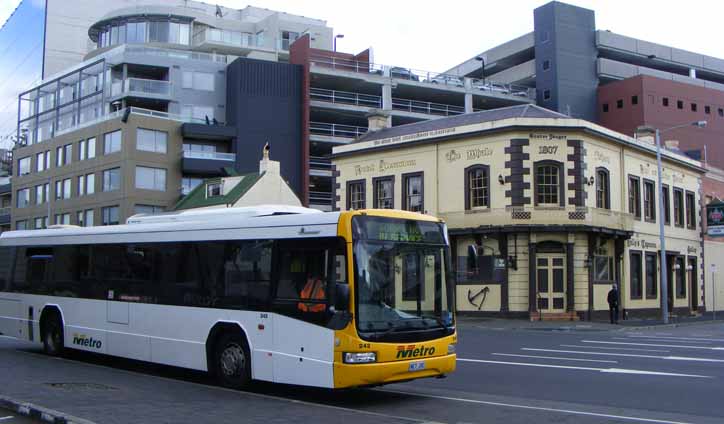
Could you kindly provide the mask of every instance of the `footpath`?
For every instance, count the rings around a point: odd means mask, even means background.
[[[714,320],[711,314],[694,317],[672,317],[666,325],[659,319],[637,319],[619,320],[618,325],[600,321],[531,321],[524,319],[508,319],[468,316],[457,316],[458,325],[462,328],[472,326],[478,328],[494,330],[524,330],[557,331],[620,331],[640,329],[668,328],[692,325],[716,323],[724,324],[724,313],[719,313]]]

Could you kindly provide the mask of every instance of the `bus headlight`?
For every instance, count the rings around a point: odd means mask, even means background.
[[[371,363],[376,362],[376,352],[345,352],[343,355],[343,359],[344,363],[351,364],[367,363]]]
[[[456,353],[456,344],[449,344],[448,347],[448,354],[452,354]]]

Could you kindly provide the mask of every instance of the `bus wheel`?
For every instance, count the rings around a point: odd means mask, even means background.
[[[216,376],[219,382],[222,386],[239,389],[244,387],[251,381],[251,359],[247,342],[244,337],[239,334],[233,333],[225,333],[219,338],[215,352],[215,366]]]
[[[44,322],[42,333],[42,338],[44,350],[45,353],[52,356],[58,356],[62,354],[64,349],[64,340],[63,327],[60,318],[53,312]]]

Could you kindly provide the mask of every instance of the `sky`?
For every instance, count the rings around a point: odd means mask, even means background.
[[[496,45],[532,31],[533,27],[533,9],[549,0],[512,0],[501,2],[460,0],[448,3],[443,1],[365,0],[361,1],[339,0],[256,0],[252,3],[242,0],[209,0],[206,2],[234,8],[241,8],[250,5],[326,20],[336,33],[345,35],[337,42],[338,50],[351,53],[357,53],[369,47],[373,47],[373,61],[382,64],[435,72],[444,71]],[[678,1],[660,0],[566,0],[571,4],[596,10],[596,29],[610,30],[616,33],[717,57],[724,58],[724,47],[717,32],[724,9],[724,2],[700,0]],[[0,23],[4,22],[21,0],[0,0]],[[6,56],[0,55],[0,67],[13,65]],[[18,61],[22,61],[25,50],[18,49]],[[24,0],[33,3],[42,3],[42,0]]]

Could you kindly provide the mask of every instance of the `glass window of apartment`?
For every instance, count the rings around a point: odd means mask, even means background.
[[[623,99],[619,99],[616,101],[616,105],[617,109],[622,109],[623,107]]]
[[[158,214],[164,212],[165,208],[161,206],[151,205],[147,205],[137,204],[134,208],[134,214],[147,214],[151,215]]]
[[[87,140],[86,146],[87,150],[85,154],[85,155],[87,159],[91,159],[95,158],[96,154],[96,137],[92,137],[88,139]]]
[[[609,173],[607,169],[603,168],[598,168],[596,171],[596,207],[603,209],[610,209],[610,186]]]
[[[55,183],[55,200],[65,199],[69,199],[71,196],[71,180],[69,177],[68,179],[58,180]]]
[[[669,105],[669,99],[667,97],[663,97],[662,100],[662,104],[664,107],[668,107]]]
[[[685,195],[686,217],[686,222],[687,228],[692,229],[696,228],[696,214],[695,193],[687,191]]]
[[[64,146],[63,147],[63,161],[64,159],[63,165],[66,165],[71,163],[72,159],[72,150],[73,144],[68,144]]]
[[[183,88],[207,91],[214,91],[214,74],[212,73],[200,72],[184,71],[182,75],[182,86]]]
[[[484,165],[474,165],[466,169],[466,194],[466,209],[485,208],[490,208],[490,182],[489,167]]]
[[[78,196],[84,196],[85,194],[86,183],[85,179],[85,175],[79,175],[77,181],[77,190]]]
[[[543,89],[543,96],[544,100],[550,100],[551,98],[551,91],[549,89],[545,89],[544,91]]]
[[[119,206],[109,206],[101,208],[102,218],[102,225],[106,226],[109,225],[118,225],[120,220],[119,211]]]
[[[613,257],[600,255],[594,255],[594,281],[599,282],[609,282],[613,281]]]
[[[683,109],[684,107],[684,102],[681,100],[677,100],[677,109]]]
[[[183,195],[189,194],[190,192],[200,184],[204,181],[200,178],[190,177],[183,177],[182,180],[182,185],[181,190]]]
[[[64,213],[60,214],[56,214],[54,218],[54,224],[57,225],[70,225],[70,214],[68,213]]]
[[[60,167],[63,166],[64,160],[63,156],[64,152],[62,146],[60,146],[56,148],[56,167]]]
[[[265,33],[263,30],[256,33],[256,45],[259,47],[264,46],[265,42]]]
[[[35,204],[38,205],[45,203],[49,200],[48,196],[49,192],[49,183],[37,185],[35,187],[35,197],[36,201]]]
[[[46,161],[45,156],[46,152],[41,152],[36,154],[36,172],[43,172],[46,168]]]
[[[33,228],[37,230],[40,229],[46,229],[48,226],[48,218],[49,217],[46,216],[42,217],[38,217],[34,219],[34,223]]]
[[[643,285],[642,260],[642,256],[641,252],[637,251],[631,251],[630,254],[630,286],[631,293],[630,294],[632,299],[642,299]]]
[[[139,150],[167,154],[167,132],[137,128],[137,149]]]
[[[93,224],[94,212],[92,208],[87,210],[77,212],[77,221],[79,226],[84,227],[89,227],[95,225]]]
[[[685,298],[687,290],[686,289],[686,267],[685,262],[683,256],[677,256],[674,263],[674,267],[676,279],[676,298]]]
[[[561,204],[563,200],[560,196],[561,172],[561,167],[557,164],[545,162],[535,165],[535,191],[536,205],[557,205]]]
[[[207,106],[183,105],[181,109],[182,116],[195,119],[196,120],[213,120],[214,116],[214,107]]]
[[[705,105],[704,109],[705,113],[706,114],[710,114],[711,112],[711,107],[709,105]]]
[[[86,195],[91,195],[95,193],[95,173],[85,174],[85,187],[84,191]]]
[[[21,220],[16,222],[16,230],[26,230],[27,228],[27,220]]]
[[[403,202],[402,209],[415,212],[423,212],[424,208],[424,177],[422,172],[418,173],[403,175],[403,188],[404,186]]]
[[[609,112],[609,105],[608,103],[604,103],[602,106],[602,111],[605,113]]]
[[[628,209],[629,213],[633,215],[637,218],[641,218],[641,202],[640,179],[634,176],[629,176],[628,183]]]
[[[657,296],[657,277],[658,273],[657,266],[657,254],[652,252],[646,252],[645,257],[645,262],[646,266],[645,270],[646,282],[646,299],[655,299]]]
[[[16,207],[19,208],[24,208],[28,206],[30,202],[30,189],[28,188],[24,188],[26,189],[21,189],[16,191]]]
[[[718,113],[719,117],[724,117],[724,108],[718,108]]]
[[[356,181],[347,181],[347,210],[358,210],[366,208],[366,180],[358,180]]]
[[[102,191],[105,192],[112,191],[120,189],[121,177],[121,172],[120,168],[112,168],[114,169],[103,170],[103,181]]]
[[[691,103],[691,110],[692,112],[696,112],[698,108],[696,103]]]
[[[664,210],[663,212],[664,224],[670,225],[671,221],[670,216],[670,191],[668,185],[662,185],[662,196]]]
[[[137,166],[136,169],[136,188],[141,189],[164,191],[166,190],[166,169]]]
[[[209,198],[221,196],[222,190],[221,183],[209,183],[206,187],[206,197]]]
[[[638,97],[637,95],[633,95],[632,97],[631,95],[631,104],[633,105],[637,105],[638,103]]]
[[[655,195],[654,182],[650,180],[644,180],[644,195],[643,199],[644,203],[644,217],[646,221],[654,222],[656,218],[656,211]]]
[[[122,134],[121,129],[113,132],[107,133],[104,136],[104,154],[108,154],[120,151],[121,149],[121,139]]]
[[[87,141],[85,140],[80,140],[78,144],[79,160],[80,161],[84,160],[86,159],[87,145]]]
[[[684,227],[684,222],[685,218],[684,211],[684,197],[683,190],[678,188],[674,188],[673,191],[674,197],[673,201],[674,205],[674,225],[680,227]]]
[[[373,179],[373,188],[374,186],[373,200],[374,208],[381,209],[394,209],[394,177],[380,177]]]
[[[26,157],[18,160],[18,176],[26,175],[31,173],[31,157]]]

